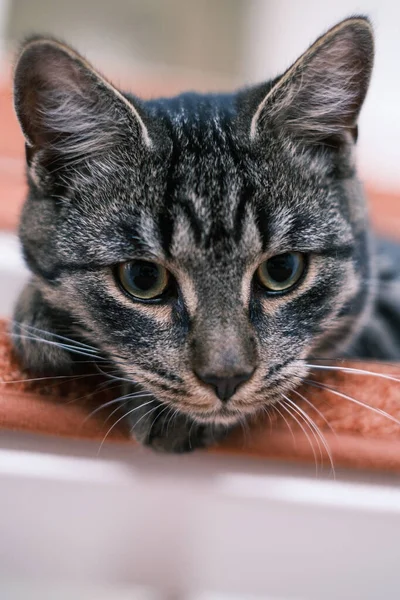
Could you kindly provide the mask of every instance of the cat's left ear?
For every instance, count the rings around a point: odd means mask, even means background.
[[[253,141],[267,130],[286,133],[305,143],[328,144],[333,141],[334,145],[355,138],[358,116],[367,92],[373,64],[374,49],[373,32],[369,19],[362,17],[355,17],[343,21],[331,29],[317,40],[279,79],[266,95],[253,113],[250,129],[250,136]]]
[[[152,147],[152,140],[138,101],[130,101],[99,73],[81,56],[70,47],[57,40],[39,37],[28,40],[24,45],[17,61],[14,76],[14,101],[16,113],[26,140],[28,164],[32,170],[48,172],[70,164],[75,164],[77,160],[93,157],[106,156],[117,147],[129,143],[133,149],[131,154]]]

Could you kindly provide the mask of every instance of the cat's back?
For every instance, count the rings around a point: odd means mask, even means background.
[[[350,354],[359,358],[386,360],[400,360],[400,242],[383,238],[376,238],[374,242],[376,267],[376,277],[368,283],[374,288],[375,300],[367,323],[355,346]]]

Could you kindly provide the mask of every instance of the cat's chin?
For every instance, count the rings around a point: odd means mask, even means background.
[[[245,418],[248,418],[258,412],[256,407],[252,408],[247,407],[245,410],[235,409],[230,409],[227,407],[223,406],[219,409],[208,412],[192,414],[188,415],[197,423],[203,425],[220,425],[230,427],[235,425]],[[182,414],[186,414],[183,411]]]

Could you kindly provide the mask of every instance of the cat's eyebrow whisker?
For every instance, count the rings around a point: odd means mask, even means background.
[[[292,400],[284,395],[285,399],[290,403],[294,410],[302,415],[304,419],[308,421],[310,425],[315,431],[322,443],[329,459],[332,472],[334,480],[336,476],[333,458],[331,450],[327,441],[321,430],[317,425],[313,419],[299,406]],[[310,402],[309,404],[313,407],[313,406]]]
[[[379,408],[370,405],[362,401],[356,399],[335,389],[330,386],[308,379],[304,379],[304,383],[311,386],[321,389],[326,390],[335,395],[342,398],[350,401],[358,405],[370,410],[383,417],[393,422],[400,427],[400,421],[385,411]]]
[[[96,355],[86,352],[81,349],[71,345],[64,344],[59,342],[48,340],[42,338],[20,334],[13,333],[13,337],[20,339],[25,339],[46,344],[54,346],[70,352],[76,354],[84,356],[94,358],[92,359],[98,360],[105,361],[106,359],[98,355]]]
[[[306,430],[300,421],[296,416],[285,403],[285,400],[281,400],[280,402],[279,400],[279,405],[288,413],[290,417],[294,419],[301,429],[309,443],[313,453],[316,470],[316,476],[318,473],[318,464],[317,457],[314,446],[310,437]]]
[[[36,332],[47,335],[70,342],[74,345],[80,346],[84,349],[90,350],[91,352],[96,353],[100,351],[93,346],[84,343],[65,336],[41,329],[25,323],[19,323],[21,322],[11,320],[10,322],[17,326],[22,330],[24,329],[28,331],[28,333],[34,333]],[[15,335],[14,333],[11,335]]]
[[[154,398],[153,400],[148,401],[132,409],[117,419],[113,424],[108,430],[103,438],[103,439],[99,447],[99,449],[97,455],[99,455],[106,439],[107,437],[115,426],[125,418],[131,414],[147,405],[152,404],[150,403],[155,402]]]
[[[400,378],[395,376],[376,372],[367,370],[350,367],[342,367],[330,365],[322,365],[310,364],[306,363],[305,367],[306,366],[311,369],[315,369],[335,371],[339,371],[347,373],[357,374],[362,375],[367,375],[393,381],[400,383]]]

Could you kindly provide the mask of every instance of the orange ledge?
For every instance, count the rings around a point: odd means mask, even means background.
[[[316,370],[311,376],[314,380],[372,407],[372,410],[325,390],[321,390],[304,385],[300,392],[312,403],[312,407],[292,393],[293,400],[316,424],[324,437],[329,448],[335,466],[400,471],[400,427],[394,420],[400,420],[400,365],[354,363],[340,363],[341,367],[372,371],[378,375],[367,375],[352,371],[340,371],[328,372]],[[80,439],[102,440],[113,422],[106,419],[109,414],[105,409],[88,418],[91,411],[107,399],[105,393],[93,394],[93,379],[69,383],[57,379],[35,382],[29,381],[29,374],[23,372],[14,357],[6,331],[7,327],[4,321],[0,323],[0,429],[14,430]],[[285,413],[286,421],[275,412],[270,421],[266,418],[252,424],[246,434],[239,426],[223,443],[208,451],[308,463],[318,462],[328,467],[330,463],[327,453],[321,441],[319,447],[312,433],[308,429],[308,439],[294,418]],[[107,442],[134,444],[122,422],[107,435]],[[391,418],[384,417],[379,411],[387,413]],[[399,382],[384,377],[399,378]]]

